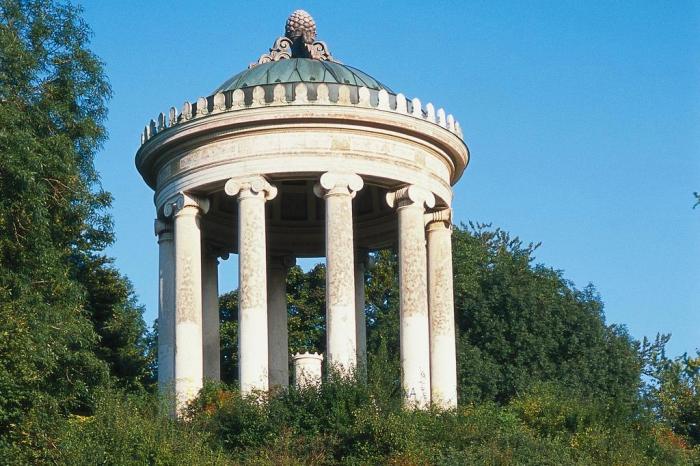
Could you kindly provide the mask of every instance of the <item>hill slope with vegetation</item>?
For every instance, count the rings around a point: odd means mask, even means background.
[[[237,292],[221,296],[222,384],[208,384],[182,420],[169,420],[155,391],[154,332],[148,332],[131,286],[103,252],[113,241],[109,194],[102,189],[92,161],[106,138],[104,123],[111,91],[99,58],[89,50],[90,31],[76,6],[64,1],[0,0],[0,464],[661,464],[700,464],[700,355],[668,359],[663,350],[669,336],[659,336],[653,341],[635,341],[622,326],[605,324],[602,301],[592,286],[577,290],[558,270],[534,263],[535,245],[525,243],[494,227],[474,224],[455,228],[453,238],[460,408],[449,412],[418,412],[401,409],[398,351],[398,308],[396,258],[392,251],[374,252],[375,265],[366,273],[368,349],[367,382],[329,378],[320,388],[292,389],[244,400],[236,389]],[[290,351],[325,350],[324,266],[306,272],[295,266],[288,276]]]

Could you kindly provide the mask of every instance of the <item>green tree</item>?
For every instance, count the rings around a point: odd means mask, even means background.
[[[146,380],[141,364],[142,319],[127,281],[116,272],[101,251],[113,241],[112,224],[107,212],[112,197],[102,189],[92,159],[106,137],[103,121],[106,115],[106,102],[111,92],[98,58],[88,48],[90,31],[80,16],[80,10],[69,3],[38,0],[0,0],[0,187],[0,373],[0,436],[0,447],[21,430],[18,426],[30,412],[49,418],[51,413],[86,412],[92,408],[96,389],[123,375],[127,385],[140,384]]]
[[[621,326],[606,326],[603,315],[603,304],[592,286],[579,290],[563,277],[563,273],[541,265],[533,265],[536,244],[527,245],[499,229],[493,229],[486,225],[473,225],[469,227],[454,227],[453,244],[455,307],[457,330],[459,393],[461,401],[495,400],[504,403],[536,382],[552,381],[615,405],[616,409],[628,412],[638,400],[641,364],[636,344]],[[388,250],[374,253],[375,265],[370,271],[367,284],[368,345],[371,360],[381,361],[382,368],[374,373],[379,375],[394,374],[386,380],[394,384],[398,376],[399,330],[396,255]]]
[[[235,384],[238,379],[238,291],[234,290],[219,297],[220,321],[220,352],[221,374],[221,380],[228,384]]]
[[[149,350],[147,330],[142,317],[143,307],[137,303],[131,284],[113,265],[113,259],[100,255],[85,256],[77,265],[77,279],[87,292],[84,308],[91,320],[98,337],[96,352],[97,356],[108,364],[110,372],[118,385],[129,390],[148,388],[155,382],[152,367],[156,354]]]
[[[672,359],[666,356],[665,347],[670,339],[670,335],[657,335],[654,343],[644,338],[641,351],[645,360],[644,374],[648,377],[644,392],[651,409],[656,415],[658,419],[668,424],[673,432],[684,437],[691,445],[700,446],[700,351],[696,351],[695,357],[691,357],[686,354]]]
[[[325,336],[325,288],[326,270],[324,264],[318,264],[305,274],[298,265],[291,268],[287,277],[287,294],[289,314],[288,326],[289,330],[289,345],[291,353],[308,351],[325,352],[326,343]]]
[[[540,265],[533,265],[536,244],[525,244],[500,229],[492,229],[487,225],[473,225],[469,228],[455,228],[453,236],[455,303],[459,333],[459,365],[460,395],[463,400],[493,399],[505,402],[537,381],[555,381],[580,391],[584,395],[605,399],[620,409],[629,411],[637,401],[642,362],[635,343],[622,327],[605,325],[602,302],[592,286],[579,290],[563,277],[562,272]]]

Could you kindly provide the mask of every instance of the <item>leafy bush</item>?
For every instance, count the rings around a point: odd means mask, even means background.
[[[71,416],[67,419],[55,418],[27,426],[33,429],[32,436],[38,440],[32,447],[14,450],[12,464],[29,464],[46,463],[72,465],[108,464],[113,465],[153,465],[198,464],[217,465],[230,464],[219,448],[211,442],[209,433],[197,431],[193,423],[172,421],[165,414],[167,410],[159,398],[152,394],[136,395],[125,395],[122,391],[104,390],[97,399],[94,416]]]
[[[551,384],[538,386],[504,406],[488,402],[468,405],[448,412],[403,410],[397,397],[388,397],[374,387],[342,380],[329,380],[318,388],[290,389],[271,396],[242,397],[236,390],[229,390],[222,386],[208,386],[192,407],[188,417],[197,430],[209,432],[214,442],[231,455],[231,460],[245,464],[550,464],[685,464],[700,460],[698,452],[687,448],[667,435],[670,431],[651,420],[620,419],[614,410]]]

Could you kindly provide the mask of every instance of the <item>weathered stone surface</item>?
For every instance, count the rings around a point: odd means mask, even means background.
[[[268,269],[267,295],[268,299],[268,338],[269,384],[270,388],[279,387],[287,387],[289,383],[288,324],[288,312],[286,294],[286,279],[288,271],[296,262],[294,257],[288,256],[270,258]]]
[[[357,366],[360,372],[361,378],[366,378],[367,360],[366,326],[365,303],[365,273],[368,262],[367,250],[359,250],[356,255],[355,262],[355,304],[356,344]]]
[[[356,346],[354,252],[352,202],[353,195],[363,187],[363,181],[358,175],[350,173],[329,172],[322,175],[315,192],[326,200],[326,307],[327,311],[326,328],[328,364],[334,369],[348,374],[356,368]]]
[[[205,379],[216,381],[220,381],[220,345],[219,322],[218,265],[218,256],[214,251],[210,250],[203,253],[202,268],[203,322],[203,374]]]
[[[293,357],[295,372],[295,387],[302,388],[312,386],[318,386],[322,380],[322,366],[323,356],[319,353],[296,353]]]
[[[452,262],[450,209],[440,211],[428,214],[427,238],[428,260],[428,276],[430,327],[431,394],[433,406],[443,409],[450,409],[457,406],[456,354],[453,290],[453,275]]]
[[[175,367],[175,324],[174,320],[175,312],[175,257],[173,227],[171,222],[156,219],[155,224],[155,232],[158,237],[159,253],[159,270],[158,285],[159,289],[158,326],[158,381],[159,389],[163,392],[174,389]]]
[[[232,178],[225,184],[225,192],[231,196],[237,196],[238,202],[239,284],[239,379],[242,393],[247,394],[257,391],[264,391],[268,389],[269,383],[268,353],[267,303],[267,264],[265,234],[265,202],[276,197],[277,189],[269,184],[262,176],[248,178]]]
[[[175,311],[174,315],[175,325],[175,366],[174,370],[176,403],[178,412],[182,410],[188,401],[195,397],[202,386],[203,378],[202,305],[201,242],[201,234],[199,226],[199,216],[207,212],[209,205],[208,201],[185,193],[180,193],[170,202],[165,205],[164,211],[165,217],[174,217],[175,273]]]
[[[390,206],[397,208],[398,215],[399,243],[400,326],[400,344],[402,375],[402,383],[406,406],[426,409],[430,404],[430,347],[426,255],[424,220],[425,207],[432,207],[435,201],[432,193],[415,186],[409,186],[387,194],[387,201]]]

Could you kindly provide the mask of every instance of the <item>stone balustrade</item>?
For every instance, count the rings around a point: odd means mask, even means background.
[[[432,103],[422,104],[418,98],[408,99],[401,93],[393,94],[383,90],[371,90],[366,87],[320,83],[300,83],[294,84],[281,84],[261,86],[217,93],[211,96],[198,98],[195,103],[185,102],[180,113],[172,106],[167,114],[161,112],[155,120],[151,120],[145,127],[141,137],[141,144],[144,144],[160,133],[188,121],[225,112],[230,112],[256,108],[284,105],[336,105],[369,108],[403,114],[431,122],[453,133],[463,140],[463,133],[460,125],[451,114],[447,114],[443,108],[436,109]]]

